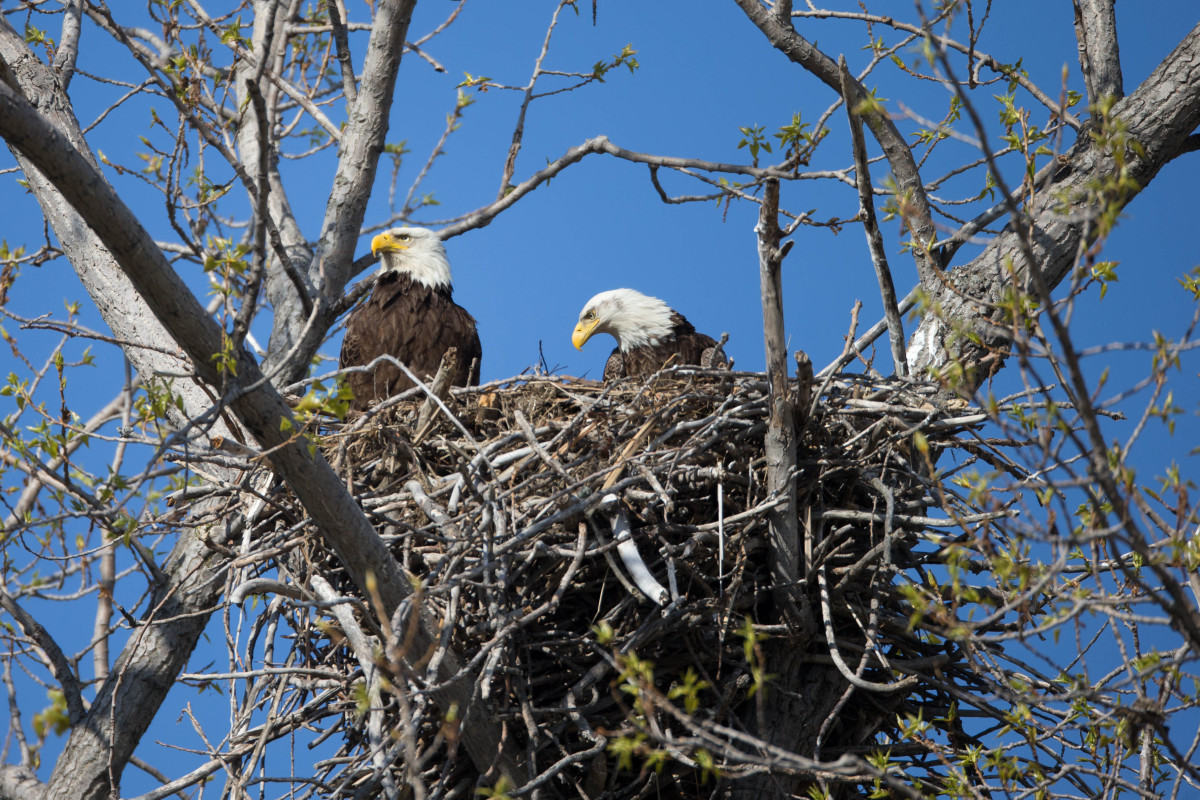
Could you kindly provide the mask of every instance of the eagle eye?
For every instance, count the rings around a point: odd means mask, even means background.
[[[408,241],[411,239],[411,235],[407,233],[402,233],[397,238],[401,241]]]

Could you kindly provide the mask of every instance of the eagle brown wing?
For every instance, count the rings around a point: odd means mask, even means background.
[[[455,386],[478,385],[482,349],[474,318],[452,300],[450,288],[428,288],[403,274],[386,273],[381,275],[369,299],[351,314],[341,349],[340,364],[342,368],[367,364],[382,355],[393,355],[422,380],[435,373],[446,350],[457,346],[459,367],[452,381]],[[360,409],[412,387],[414,383],[395,366],[385,361],[370,372],[349,373],[345,379],[356,396],[351,408]]]
[[[711,363],[719,344],[709,336],[697,332],[692,324],[676,311],[672,317],[674,337],[657,345],[647,345],[631,349],[624,353],[614,352],[606,366],[604,376],[606,381],[618,377],[648,377],[666,366],[686,365],[707,366],[724,366],[723,356],[720,364]],[[622,360],[620,375],[609,376],[610,366],[618,355]],[[710,363],[705,363],[706,355]]]
[[[619,348],[614,348],[606,362],[603,372],[602,379],[606,382],[617,380],[625,377],[625,370],[624,359]]]

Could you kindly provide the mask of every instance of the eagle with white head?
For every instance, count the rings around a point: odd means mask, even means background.
[[[350,314],[340,354],[340,368],[365,365],[382,355],[390,355],[406,365],[417,377],[424,379],[436,372],[447,349],[457,347],[458,369],[451,382],[456,386],[478,385],[482,350],[474,318],[452,299],[451,271],[442,241],[431,229],[400,226],[375,236],[371,243],[372,254],[381,258],[380,274],[368,300]],[[355,396],[351,408],[362,409],[416,385],[402,371],[386,361],[369,372],[350,372],[346,379]]]
[[[697,331],[685,317],[661,300],[627,288],[622,288],[599,293],[585,304],[573,333],[572,342],[578,350],[596,333],[608,333],[618,341],[606,363],[603,375],[605,382],[625,377],[645,378],[667,366],[694,365],[709,368],[727,368],[728,361],[717,341]]]

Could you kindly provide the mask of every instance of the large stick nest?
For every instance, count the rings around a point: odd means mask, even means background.
[[[372,597],[362,597],[293,500],[257,526],[261,566],[302,587],[318,574],[355,603],[354,620],[375,642],[374,665],[349,645],[345,628],[326,609],[303,606],[294,611],[297,665],[338,672],[343,691],[322,694],[321,728],[342,736],[337,756],[317,764],[323,794],[361,795],[420,780],[431,793],[467,797],[478,784],[492,785],[457,743],[459,722],[444,715],[426,693],[440,652],[412,653],[404,638],[418,607],[440,626],[443,646],[457,650],[477,699],[465,723],[489,716],[501,724],[543,793],[573,797],[704,796],[773,762],[731,731],[771,740],[772,714],[792,694],[820,690],[792,743],[796,755],[831,762],[846,755],[865,757],[884,743],[918,775],[938,772],[927,749],[899,735],[900,720],[920,714],[944,737],[964,741],[947,688],[972,683],[974,670],[947,639],[923,632],[901,588],[944,563],[947,542],[1003,513],[977,509],[930,478],[933,463],[946,448],[995,459],[981,438],[964,434],[984,415],[942,407],[929,386],[843,375],[821,387],[812,409],[797,409],[800,568],[795,585],[773,589],[770,526],[781,522],[786,497],[769,493],[764,451],[769,389],[763,375],[679,371],[646,382],[612,386],[548,378],[456,394],[418,436],[419,398],[322,430],[321,445],[417,587],[407,606],[381,623]],[[638,589],[638,556],[649,574]],[[623,547],[616,539],[627,522],[631,534]],[[803,760],[781,766],[803,776]],[[850,692],[847,670],[863,685]]]

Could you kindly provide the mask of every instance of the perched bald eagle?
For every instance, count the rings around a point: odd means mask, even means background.
[[[340,353],[340,368],[367,364],[385,353],[404,363],[420,379],[435,374],[447,348],[457,347],[458,371],[451,382],[456,386],[478,385],[481,345],[474,318],[452,300],[451,273],[443,244],[435,233],[423,228],[401,227],[376,235],[371,242],[372,254],[381,256],[381,270],[370,298],[351,313]],[[386,361],[370,372],[349,373],[346,378],[355,395],[351,408],[361,409],[416,385],[396,367]]]
[[[585,304],[573,333],[572,342],[578,350],[596,333],[607,333],[616,338],[618,345],[612,352],[604,368],[603,379],[609,381],[625,377],[645,378],[666,366],[681,365],[696,365],[704,367],[726,367],[728,363],[717,342],[709,336],[697,332],[688,320],[661,300],[627,288],[598,293]]]

